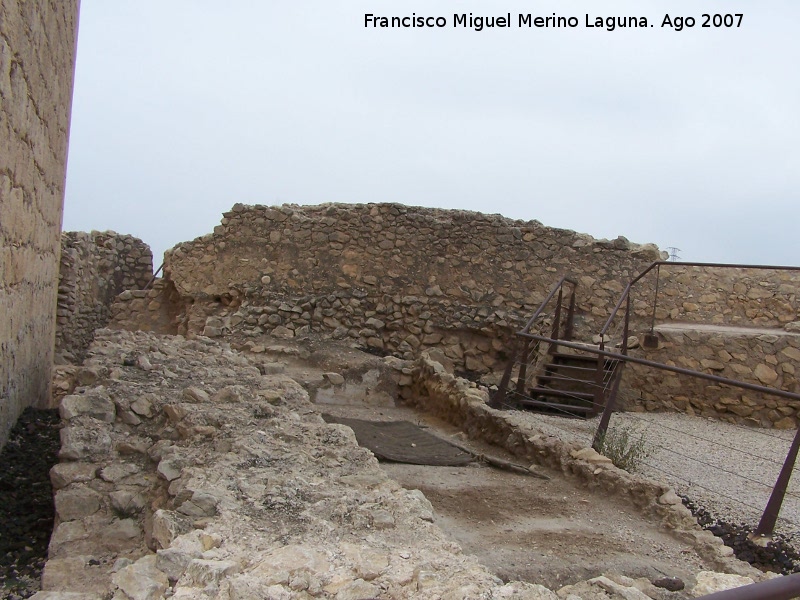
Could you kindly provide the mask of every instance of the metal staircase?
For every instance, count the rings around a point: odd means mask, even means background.
[[[509,361],[498,390],[493,396],[492,405],[496,407],[518,408],[574,417],[590,417],[602,412],[609,394],[619,374],[621,363],[616,358],[600,356],[596,353],[598,346],[572,343],[576,282],[564,276],[552,289],[539,308],[519,334],[522,345],[518,352],[511,352],[516,359]],[[540,330],[549,329],[547,336],[537,335]],[[552,312],[545,309],[552,304]],[[558,342],[566,342],[568,346],[563,346]],[[517,377],[511,377],[516,369]],[[583,346],[587,351],[580,351]]]
[[[522,408],[563,415],[583,417],[593,416],[602,411],[603,406],[596,403],[598,363],[596,355],[575,353],[555,352],[550,355],[550,362],[545,363],[536,377],[536,385],[527,390],[527,398],[520,398],[517,403]],[[603,392],[612,380],[620,361],[613,359],[605,359],[600,367]]]

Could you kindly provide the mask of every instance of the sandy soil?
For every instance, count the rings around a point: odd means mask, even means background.
[[[536,467],[537,471],[551,476],[549,481],[496,469],[482,464],[459,467],[440,467],[382,463],[384,470],[406,488],[421,490],[433,505],[437,524],[469,553],[473,554],[503,580],[522,580],[541,584],[554,589],[602,574],[615,572],[634,578],[645,577],[651,580],[666,576],[678,577],[690,584],[699,570],[709,569],[690,547],[663,531],[655,524],[619,501],[599,496],[565,478],[561,474]],[[488,454],[514,462],[513,457],[494,447],[464,439],[454,427],[432,416],[406,408],[372,407],[355,404],[332,405],[324,404],[325,413],[374,420],[409,420],[445,439],[451,438],[480,454]]]

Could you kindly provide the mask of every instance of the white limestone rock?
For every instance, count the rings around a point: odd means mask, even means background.
[[[67,486],[73,483],[81,483],[90,481],[96,478],[98,466],[91,463],[60,463],[53,466],[50,471],[50,479],[54,489],[58,490]]]
[[[138,560],[133,564],[122,569],[112,575],[112,581],[132,600],[157,600],[162,599],[169,584],[167,576],[156,567],[156,555],[148,555]]]
[[[721,591],[735,588],[746,585],[753,584],[754,580],[749,577],[738,575],[714,572],[710,571],[701,571],[696,576],[696,584],[691,591],[692,596],[699,597]]]
[[[56,513],[62,521],[71,521],[84,518],[93,514],[99,510],[101,505],[101,495],[90,488],[86,487],[77,487],[70,489],[63,489],[58,491],[55,496],[55,505]]]
[[[114,421],[116,414],[116,408],[112,400],[102,393],[90,393],[64,396],[59,407],[59,411],[61,418],[67,421],[79,416],[88,416],[104,422],[110,423]]]

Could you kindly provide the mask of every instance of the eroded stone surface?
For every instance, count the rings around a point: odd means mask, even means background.
[[[52,471],[60,487],[56,499],[60,514],[51,543],[47,577],[48,593],[86,593],[72,573],[91,574],[92,591],[120,598],[159,598],[170,594],[175,598],[464,598],[469,597],[540,598],[543,590],[528,583],[503,584],[434,527],[430,502],[418,491],[405,490],[385,475],[370,452],[359,447],[350,428],[324,423],[301,386],[285,373],[263,374],[244,357],[217,342],[99,330],[87,362],[106,374],[82,393],[89,396],[101,388],[117,409],[112,423],[81,412],[70,419],[63,438],[62,463]],[[129,359],[130,355],[144,355],[153,369],[146,372]],[[141,419],[134,424],[122,416],[135,406]],[[76,556],[92,557],[66,564]]]

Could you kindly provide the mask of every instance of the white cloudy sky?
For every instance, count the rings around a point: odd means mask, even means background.
[[[233,203],[389,202],[497,213],[610,238],[623,235],[634,241],[680,247],[683,260],[799,265],[797,238],[800,230],[800,2],[793,0],[738,1],[510,0],[82,0],[64,224],[66,230],[110,229],[139,236],[152,246],[157,256],[176,243],[210,232]],[[366,30],[364,13],[404,16],[412,14],[453,17],[453,13],[578,16],[582,25],[575,29],[414,29]],[[647,17],[655,28],[609,31],[582,27],[586,12],[593,16],[637,15]],[[742,26],[731,29],[700,28],[702,12],[743,13]],[[697,27],[677,32],[660,26],[665,13],[697,17]]]

